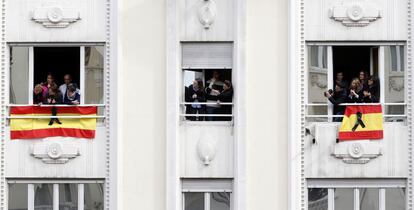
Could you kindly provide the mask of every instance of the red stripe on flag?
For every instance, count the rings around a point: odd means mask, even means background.
[[[97,112],[97,107],[95,106],[60,106],[56,107],[58,115],[59,114],[74,114],[85,115],[96,114]],[[11,107],[10,112],[12,114],[46,114],[50,115],[51,113],[52,107],[50,106],[37,106],[33,105],[35,106],[25,106]]]
[[[37,129],[33,130],[15,131],[11,131],[11,139],[26,139],[41,138],[59,136],[67,137],[84,138],[92,139],[95,138],[95,130],[78,129],[70,128],[50,128],[46,129]]]
[[[378,113],[382,113],[382,109],[381,105],[348,105],[347,107],[346,105],[346,110],[344,115],[349,117],[350,115],[355,114],[358,112],[360,112],[363,114]]]
[[[382,139],[383,137],[383,131],[381,130],[375,130],[373,131],[354,131],[356,132],[351,131],[343,132],[339,132],[338,139],[343,141],[349,140],[353,140],[372,139]]]

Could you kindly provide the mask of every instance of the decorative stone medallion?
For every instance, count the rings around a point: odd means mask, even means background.
[[[80,13],[74,9],[65,8],[55,5],[56,6],[51,6],[39,8],[35,9],[33,12],[32,20],[38,23],[41,23],[44,27],[49,28],[64,28],[69,26],[70,24],[75,22],[81,19],[80,17]]]
[[[376,158],[382,155],[382,150],[378,143],[374,142],[371,142],[367,140],[357,141],[341,142],[335,145],[334,150],[332,155],[337,158],[342,160],[344,163],[351,164],[366,164],[372,159]]]
[[[332,8],[329,12],[330,16],[333,20],[341,22],[344,26],[351,27],[364,27],[368,25],[372,22],[377,20],[377,19],[381,18],[381,12],[376,5],[367,3],[354,3],[342,2]]]
[[[217,6],[214,0],[201,0],[201,2],[198,11],[198,17],[200,22],[203,26],[205,29],[209,29],[211,25],[212,25],[216,18],[217,12]]]
[[[35,158],[41,159],[45,164],[63,164],[67,163],[70,159],[77,158],[75,157],[80,156],[80,153],[78,147],[74,145],[68,144],[63,144],[56,142],[53,142],[49,143],[38,143],[32,146],[31,151],[31,155]]]
[[[200,159],[204,164],[204,165],[208,166],[215,157],[217,149],[214,140],[210,138],[200,138],[200,139],[197,144],[197,151]]]

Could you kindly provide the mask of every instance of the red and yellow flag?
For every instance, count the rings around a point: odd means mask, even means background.
[[[10,123],[11,139],[26,139],[41,138],[57,136],[83,138],[87,138],[91,139],[95,137],[96,123],[96,118],[92,118],[97,114],[97,107],[93,106],[58,106],[54,107],[48,106],[20,106],[16,107],[11,107],[10,112],[11,118]],[[59,118],[59,116],[93,116],[90,118]],[[46,118],[44,117],[56,115],[57,118]],[[32,117],[37,117],[42,115],[42,118],[29,118]],[[25,118],[12,118],[21,116]]]
[[[381,105],[351,105],[346,107],[345,113],[342,122],[338,138],[340,140],[351,140],[374,139],[383,139],[383,120],[382,109]]]

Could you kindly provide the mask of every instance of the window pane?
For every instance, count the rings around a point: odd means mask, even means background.
[[[328,210],[328,189],[318,188],[312,188],[308,189],[308,210]]]
[[[386,209],[389,210],[404,210],[405,208],[405,191],[403,188],[397,189],[399,188],[396,188],[392,189],[386,189]]]
[[[353,209],[354,198],[354,189],[336,189],[334,193],[335,197],[335,210],[348,210]]]
[[[104,193],[103,184],[85,184],[84,187],[84,202],[85,210],[103,210],[104,208],[103,197]]]
[[[404,56],[405,54],[404,47],[402,46],[399,47],[400,53],[400,64],[401,68],[400,66],[400,71],[404,71],[405,65],[405,58],[404,60],[405,56]]]
[[[36,184],[34,185],[35,197],[35,205],[34,203],[35,210],[53,210],[53,184]]]
[[[184,210],[204,210],[204,193],[186,193],[184,194],[185,198],[185,206]]]
[[[11,47],[10,50],[10,104],[28,104],[29,76],[29,47]]]
[[[28,194],[27,184],[11,184],[9,185],[8,204],[8,209],[11,210],[27,210]]]
[[[323,94],[328,89],[327,84],[328,84],[327,79],[327,68],[322,68],[315,65],[318,61],[319,50],[322,49],[324,53],[321,53],[323,57],[323,61],[324,63],[327,59],[326,47],[313,46],[309,46],[309,51],[308,49],[309,55],[310,63],[308,71],[309,71],[308,78],[308,103],[313,104],[327,104],[327,100]],[[313,107],[309,107],[309,113],[327,114],[327,107],[321,106],[317,106]]]
[[[78,205],[77,199],[78,197],[77,184],[59,184],[59,209],[66,210],[77,210],[77,203]]]
[[[103,78],[104,74],[104,46],[96,46],[94,47],[85,47],[85,104],[100,104],[104,103],[103,97],[104,87],[104,82]]]
[[[360,189],[360,206],[361,206],[360,210],[378,210],[379,208],[379,189]]]
[[[230,210],[230,205],[231,201],[230,197],[230,193],[224,192],[214,192],[210,194],[210,210]]]
[[[397,61],[398,63],[397,55],[396,46],[390,46],[389,49],[390,49],[391,67],[391,71],[398,71],[398,66]]]
[[[404,93],[405,89],[404,84],[405,80],[403,71],[397,71],[393,70],[396,69],[395,64],[397,59],[401,59],[404,60],[404,53],[399,53],[400,57],[396,59],[396,52],[394,56],[394,53],[397,47],[393,46],[384,46],[384,54],[385,52],[384,61],[384,81],[381,81],[381,85],[385,85],[385,103],[403,103],[405,95]],[[399,47],[404,51],[404,46]]]

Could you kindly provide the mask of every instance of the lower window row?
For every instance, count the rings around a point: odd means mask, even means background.
[[[406,197],[405,188],[308,188],[308,210],[405,210],[406,203],[405,200]]]
[[[103,198],[104,194],[103,183],[9,183],[8,188],[8,209],[11,210],[104,210],[104,203]]]

